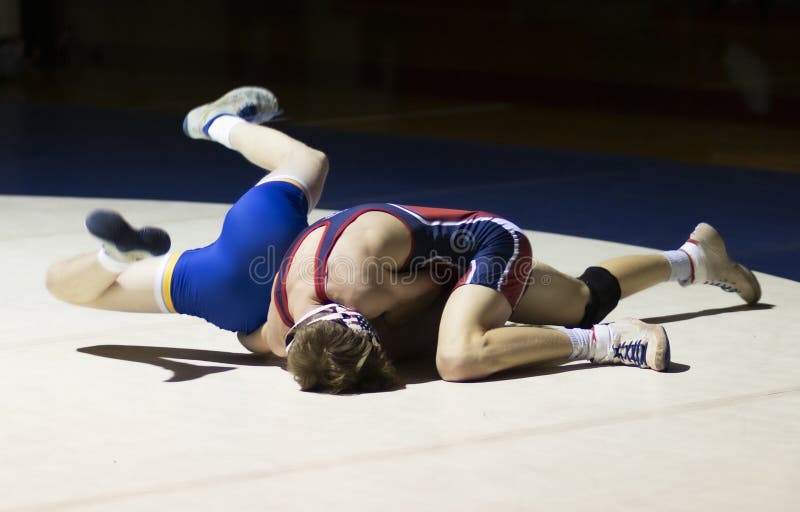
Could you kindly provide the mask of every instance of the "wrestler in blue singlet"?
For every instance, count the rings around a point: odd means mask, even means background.
[[[220,235],[216,241],[205,247],[174,254],[167,258],[160,274],[162,309],[166,312],[175,312],[200,317],[221,328],[232,331],[252,332],[266,321],[270,302],[270,294],[277,267],[296,236],[307,227],[308,200],[302,188],[292,179],[280,180],[273,176],[272,181],[262,182],[244,194],[227,213]]]

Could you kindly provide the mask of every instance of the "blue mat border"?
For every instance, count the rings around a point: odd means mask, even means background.
[[[281,124],[277,127],[330,155],[331,173],[320,207],[336,209],[367,201],[383,201],[491,211],[506,216],[525,228],[651,247],[676,248],[698,221],[711,222],[726,236],[731,254],[753,269],[800,281],[800,238],[795,227],[800,221],[798,204],[799,174],[727,167],[699,166],[664,160],[485,143],[346,132]],[[1,102],[0,194],[16,194],[205,201],[230,203],[261,177],[260,171],[240,157],[215,144],[187,140],[180,131],[180,117],[146,112]]]

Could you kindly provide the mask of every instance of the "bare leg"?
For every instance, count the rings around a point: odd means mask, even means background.
[[[328,168],[326,155],[278,131],[257,124],[271,119],[279,112],[277,98],[267,89],[250,86],[235,88],[216,100],[199,106],[191,110],[184,119],[184,131],[190,138],[216,141],[239,152],[251,162],[267,171],[275,172],[277,180],[292,181],[304,188],[311,208],[315,207],[321,194]],[[264,181],[271,181],[273,177],[267,177]]]
[[[148,258],[134,263],[123,272],[118,274],[108,270],[98,262],[96,252],[72,258],[52,265],[47,272],[47,287],[53,295],[64,301],[85,306],[123,311],[148,312],[161,312],[157,296],[160,290],[154,290],[156,275],[164,258]],[[328,168],[327,159],[324,154],[276,130],[239,120],[237,124],[231,127],[226,139],[230,146],[250,161],[268,171],[277,171],[276,179],[287,179],[304,186],[311,208],[316,205],[323,188]],[[198,133],[210,114],[214,114],[215,102],[197,108],[190,112],[184,126],[191,137],[207,139],[207,134]],[[237,98],[236,93],[232,96],[226,95],[228,101]],[[276,107],[273,96],[270,105]],[[263,95],[272,95],[266,90]]]
[[[576,278],[565,274],[548,265],[538,262],[531,274],[530,284],[523,297],[515,308],[510,321],[526,324],[545,325],[577,325],[583,317],[586,305],[589,298],[589,289],[584,283]]]
[[[444,380],[461,381],[479,379],[505,369],[537,363],[565,360],[572,352],[571,342],[565,333],[552,329],[537,327],[503,327],[511,312],[511,307],[503,296],[497,291],[477,285],[464,285],[455,290],[448,299],[441,321],[436,358],[437,369]]]
[[[249,123],[241,123],[234,126],[231,130],[229,139],[232,147],[252,163],[266,170],[275,172],[275,174],[296,178],[300,184],[305,184],[308,188],[309,200],[311,209],[315,206],[321,196],[328,170],[328,163],[325,154],[306,145],[274,129]]]
[[[138,261],[121,273],[112,272],[103,267],[98,261],[96,252],[84,254],[54,264],[47,270],[46,283],[49,292],[60,300],[81,306],[120,311],[137,312],[161,312],[154,290],[155,276],[159,269],[164,257],[150,258]]]
[[[618,279],[621,290],[621,298],[624,298],[668,280],[671,272],[669,263],[663,255],[637,255],[635,256],[625,256],[611,259],[596,265],[606,269]]]
[[[531,284],[511,316],[512,321],[526,324],[575,326],[583,317],[589,294],[586,284],[574,277],[569,276],[543,263],[537,263],[531,274]],[[613,258],[597,265],[606,269],[618,279],[623,298],[668,280],[670,275],[670,266],[665,257],[660,255],[636,255]]]

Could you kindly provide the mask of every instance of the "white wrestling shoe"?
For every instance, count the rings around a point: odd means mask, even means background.
[[[751,271],[742,265],[731,260],[727,253],[724,241],[721,236],[713,227],[706,223],[699,223],[681,249],[690,256],[693,266],[693,275],[690,280],[681,282],[682,287],[695,283],[700,283],[718,287],[727,292],[736,293],[748,304],[756,304],[761,297],[761,288],[757,279]]]
[[[215,101],[196,107],[187,114],[183,122],[183,131],[189,138],[210,140],[207,131],[212,121],[220,115],[231,115],[239,117],[251,123],[260,124],[267,122],[281,113],[277,99],[273,93],[265,88],[248,86],[233,89]]]
[[[659,371],[664,371],[669,367],[670,359],[670,351],[669,340],[665,330],[661,325],[647,324],[638,320],[630,318],[607,324],[596,325],[592,330],[592,336],[594,343],[594,355],[590,361],[599,364],[620,364]]]

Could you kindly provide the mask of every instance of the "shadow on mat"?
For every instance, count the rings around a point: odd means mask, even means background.
[[[760,304],[749,305],[745,304],[741,305],[722,308],[708,309],[686,313],[670,315],[660,317],[642,318],[641,321],[648,323],[662,324],[721,314],[744,311],[765,310],[771,309],[776,306],[772,304]]]
[[[606,365],[597,365],[586,362],[573,364],[561,365],[546,364],[510,369],[474,382],[487,382],[512,380],[531,377],[552,375],[572,371],[587,370],[597,368],[606,367]],[[434,361],[426,361],[401,362],[397,367],[398,376],[404,384],[418,384],[440,380]],[[665,373],[670,374],[688,372],[692,366],[673,361]],[[641,369],[621,366],[618,368],[631,368],[637,370]]]
[[[436,367],[434,358],[419,358],[421,359],[407,360],[399,362],[395,365],[399,379],[404,385],[413,384],[420,384],[434,381],[441,380]]]
[[[528,366],[506,370],[499,373],[484,380],[487,381],[501,381],[525,378],[530,377],[552,375],[567,372],[588,370],[602,367],[599,365],[595,365],[588,362],[581,362],[581,363],[557,365],[548,363]]]
[[[197,379],[209,375],[233,370],[240,366],[253,366],[276,367],[286,370],[286,360],[277,356],[167,347],[116,345],[98,345],[76,349],[78,352],[103,357],[153,365],[163,368],[174,374],[164,382],[183,382]],[[440,380],[434,361],[428,358],[401,362],[396,365],[401,384],[400,389],[409,384],[420,384]],[[552,365],[533,366],[508,370],[476,382],[498,381],[556,374],[568,371],[582,370],[601,367],[588,363],[556,366]],[[689,365],[672,362],[666,373],[682,373],[690,369]],[[214,366],[196,365],[174,360],[174,359],[202,361],[227,364],[232,366]]]
[[[581,363],[561,365],[558,366],[550,364],[537,365],[507,370],[483,380],[487,382],[494,381],[502,381],[532,377],[552,375],[572,371],[584,371],[599,368],[606,368],[610,367],[640,371],[652,371],[624,365],[599,365],[588,362],[581,362]],[[672,361],[664,374],[683,373],[689,371],[692,366]]]
[[[238,366],[268,366],[279,367],[285,370],[285,360],[272,355],[263,355],[205,350],[167,347],[113,345],[100,345],[80,348],[76,351],[97,356],[146,364],[160,367],[173,372],[172,376],[164,382],[183,382],[197,379],[212,374],[234,370]],[[174,359],[203,361],[215,363],[221,363],[236,366],[210,366],[198,365],[172,360]]]

